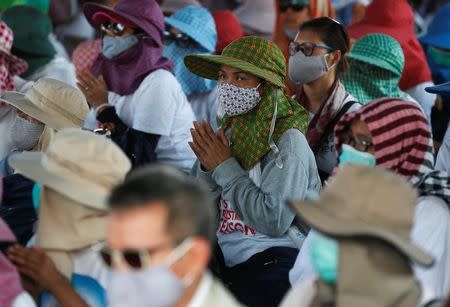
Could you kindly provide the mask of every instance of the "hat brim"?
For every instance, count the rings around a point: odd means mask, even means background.
[[[175,28],[180,31],[181,31],[187,35],[201,46],[207,50],[207,51],[211,52],[215,51],[215,44],[212,43],[210,44],[206,41],[198,38],[198,35],[193,31],[191,26],[190,25],[175,19],[171,17],[167,18],[165,18],[165,23]]]
[[[425,88],[425,91],[435,94],[450,94],[450,82],[442,84],[441,84],[434,86]]]
[[[60,130],[64,128],[81,128],[82,124],[78,125],[62,118],[62,115],[55,114],[51,114],[50,111],[46,112],[38,107],[25,97],[25,94],[17,92],[6,92],[0,96],[0,101],[8,104],[13,106],[21,111],[26,114],[30,116],[51,128],[56,130]]]
[[[42,161],[43,153],[37,152],[22,152],[9,157],[8,161],[11,166],[24,176],[42,184],[66,196],[71,199],[89,207],[100,210],[107,210],[107,198],[110,192],[105,189],[90,182],[83,181],[82,179],[75,175],[70,178],[64,177],[57,173],[50,172],[42,166]]]
[[[193,73],[208,79],[218,80],[218,75],[221,65],[227,65],[249,73],[267,81],[279,87],[284,88],[285,84],[278,75],[270,71],[264,70],[256,66],[245,61],[221,55],[205,55],[189,55],[184,58],[184,62],[187,68]]]
[[[294,210],[299,218],[303,220],[313,228],[325,234],[338,237],[374,237],[382,240],[392,245],[410,259],[419,264],[428,267],[434,263],[434,258],[415,245],[404,239],[389,232],[380,227],[375,227],[364,222],[352,219],[346,219],[328,214],[327,206],[321,203],[308,201],[288,201],[288,203]]]
[[[422,44],[426,45],[430,45],[434,47],[445,49],[450,49],[450,35],[447,33],[441,33],[437,34],[427,34],[419,38],[419,40]]]
[[[83,11],[86,18],[93,28],[98,29],[103,22],[112,20],[118,22],[130,25],[134,28],[138,28],[146,32],[154,41],[159,47],[162,47],[161,34],[158,30],[156,26],[152,24],[144,29],[139,26],[139,20],[134,16],[124,13],[120,13],[109,7],[94,3],[86,3],[83,7]]]
[[[386,62],[381,65],[377,60],[372,57],[361,54],[359,54],[355,53],[351,51],[347,54],[347,58],[359,61],[370,64],[382,69],[387,70],[394,74],[398,76],[398,69],[390,65]]]

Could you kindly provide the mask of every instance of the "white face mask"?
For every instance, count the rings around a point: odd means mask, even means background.
[[[227,83],[221,83],[218,85],[219,99],[220,106],[227,116],[236,116],[244,114],[250,111],[255,107],[256,107],[261,100],[261,97],[258,90],[260,84],[255,88],[243,88]]]
[[[102,46],[102,52],[105,57],[109,59],[112,59],[136,44],[139,40],[134,34],[129,36],[122,37],[112,36],[104,36]]]
[[[122,307],[126,306],[141,307],[145,307],[149,306],[156,307],[172,307],[178,302],[186,288],[192,283],[192,274],[181,280],[173,273],[169,267],[185,255],[191,247],[191,242],[188,238],[174,250],[168,258],[167,262],[162,264],[156,265],[143,270],[135,271],[128,271],[124,272],[113,270],[109,271],[109,283],[107,287],[108,306],[113,307]]]
[[[289,65],[288,74],[289,78],[293,83],[298,84],[307,84],[316,80],[325,75],[334,65],[329,68],[326,59],[330,54],[326,54],[318,56],[306,56],[300,51],[294,55],[289,57]]]
[[[44,124],[38,123],[34,123],[24,119],[17,115],[16,118],[11,128],[11,136],[15,149],[21,151],[25,151],[33,149],[37,145],[40,138],[43,132],[44,128]]]

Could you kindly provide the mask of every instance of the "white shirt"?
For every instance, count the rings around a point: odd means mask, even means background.
[[[191,140],[190,129],[193,125],[195,117],[191,107],[180,85],[172,73],[166,70],[160,69],[153,72],[146,77],[136,91],[132,95],[121,96],[111,92],[108,94],[109,104],[114,106],[119,117],[126,125],[134,129],[147,133],[156,134],[161,136],[156,149],[157,159],[159,163],[172,165],[181,169],[189,173],[196,158],[188,144]],[[96,124],[95,113],[92,109],[85,122],[85,127],[89,129],[94,129]]]
[[[450,173],[450,124],[449,124],[442,144],[437,155],[435,169],[437,170],[444,171],[448,173]]]
[[[27,78],[27,80],[32,81],[36,81],[42,78],[50,78],[58,80],[66,83],[73,86],[76,86],[77,81],[76,77],[76,73],[75,66],[65,58],[57,56],[47,64],[40,68]]]
[[[205,301],[208,295],[208,292],[211,287],[213,283],[213,278],[210,273],[207,270],[203,275],[199,285],[194,295],[187,306],[188,307],[196,307],[203,306],[205,305]]]
[[[423,110],[429,123],[431,123],[431,111],[433,106],[434,106],[436,99],[436,95],[434,94],[429,93],[425,91],[425,88],[430,87],[435,85],[432,81],[427,81],[429,82],[424,82],[406,90],[405,92],[412,97],[416,101],[419,103]]]
[[[17,296],[14,300],[11,306],[12,307],[35,307],[36,305],[32,297],[26,292],[23,292]]]
[[[432,196],[419,197],[416,208],[411,235],[411,240],[430,254],[435,258],[435,262],[432,267],[426,268],[413,264],[413,269],[416,277],[422,287],[422,303],[426,303],[434,299],[446,298],[450,290],[450,211],[447,205],[442,199]],[[317,276],[312,265],[311,258],[311,233],[306,238],[294,265],[289,274],[289,278],[292,285],[313,278]]]

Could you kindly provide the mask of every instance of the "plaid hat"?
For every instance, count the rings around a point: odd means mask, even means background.
[[[264,156],[276,147],[271,141],[277,141],[287,129],[296,129],[305,134],[308,123],[308,113],[303,107],[284,93],[284,78],[286,70],[285,59],[280,49],[272,42],[262,38],[251,36],[238,39],[225,48],[221,55],[190,55],[185,57],[185,64],[192,72],[206,78],[217,80],[219,70],[221,65],[228,65],[242,70],[268,81],[260,102],[257,107],[245,114],[233,117],[223,117],[222,128],[225,132],[231,128],[232,153],[244,169],[248,170],[252,167]],[[273,134],[271,134],[271,123],[275,123]]]
[[[405,62],[404,54],[400,45],[393,37],[382,34],[369,34],[356,41],[351,50],[347,55],[348,58],[356,60],[370,64],[389,71],[396,75],[401,76],[404,68]]]
[[[190,37],[208,51],[214,52],[217,41],[217,34],[214,20],[210,12],[206,8],[193,6],[187,6],[170,17],[165,19],[165,23],[170,26],[177,29]]]
[[[225,48],[221,55],[190,55],[185,57],[185,63],[189,70],[205,78],[216,80],[218,79],[218,73],[221,65],[226,65],[243,70],[267,81],[278,87],[283,88],[285,87],[284,79],[286,74],[286,63],[282,51],[271,41],[255,36],[247,36],[236,40]]]
[[[0,21],[0,55],[3,55],[9,63],[9,71],[11,75],[20,75],[27,70],[28,66],[25,61],[11,54],[11,50],[13,43],[14,38],[12,30],[7,26],[5,22]]]
[[[398,86],[399,81],[401,77],[405,61],[402,49],[396,40],[387,35],[379,34],[370,34],[357,41],[348,55],[350,66],[350,71],[343,77],[346,90],[356,98],[360,103],[364,104],[376,99],[386,97],[405,98],[406,96]]]

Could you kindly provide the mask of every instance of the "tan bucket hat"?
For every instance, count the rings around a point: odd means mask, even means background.
[[[109,139],[91,132],[75,129],[62,129],[53,139],[46,152],[25,152],[13,155],[9,158],[9,162],[19,173],[76,201],[90,207],[103,210],[107,209],[106,200],[111,190],[124,180],[125,176],[131,168],[131,163],[122,150]]]
[[[0,96],[0,100],[15,107],[26,114],[38,120],[51,128],[58,130],[65,128],[81,128],[89,110],[88,104],[82,92],[78,89],[61,81],[48,78],[42,78],[37,81],[25,94],[17,92],[6,92]]]
[[[417,191],[400,177],[385,170],[352,165],[347,165],[339,170],[335,178],[322,192],[318,201],[288,201],[296,213],[298,217],[319,231],[337,237],[349,237],[366,236],[378,238],[392,245],[409,258],[419,264],[429,267],[434,262],[433,258],[411,242],[410,237],[417,198]]]

